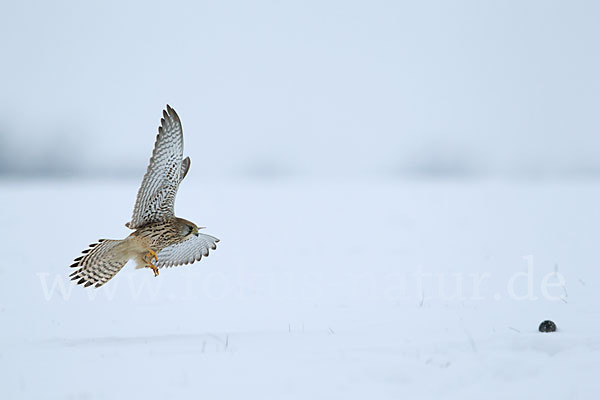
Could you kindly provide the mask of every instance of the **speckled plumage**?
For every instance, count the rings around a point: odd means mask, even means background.
[[[199,233],[196,224],[174,216],[174,202],[179,184],[188,173],[191,162],[189,157],[183,158],[183,133],[180,120],[174,109],[167,105],[167,109],[163,111],[163,116],[150,162],[137,196],[131,221],[125,225],[135,231],[123,240],[115,240],[101,239],[82,252],[82,256],[75,259],[71,267],[78,268],[69,276],[80,285],[100,287],[107,282],[131,259],[135,260],[138,268],[149,267],[158,275],[158,268],[191,263],[209,255],[209,249],[216,249],[217,238]]]

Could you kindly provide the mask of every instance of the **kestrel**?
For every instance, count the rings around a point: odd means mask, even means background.
[[[183,133],[180,120],[174,109],[167,105],[162,118],[151,159],[137,196],[131,221],[125,225],[135,231],[123,240],[101,239],[82,252],[83,255],[75,259],[71,267],[78,269],[69,276],[79,284],[98,287],[105,284],[131,259],[135,260],[137,268],[150,268],[157,277],[159,268],[191,263],[209,255],[209,249],[216,249],[217,238],[199,233],[200,228],[190,221],[174,216],[174,202],[179,185],[189,171],[190,165],[190,157],[183,158]]]

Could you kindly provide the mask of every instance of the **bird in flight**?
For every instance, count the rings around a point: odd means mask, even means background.
[[[162,118],[151,159],[137,196],[131,221],[125,225],[135,231],[123,240],[100,239],[97,243],[92,243],[70,267],[77,269],[69,276],[79,285],[100,287],[110,280],[132,258],[136,263],[136,268],[150,268],[157,277],[160,268],[192,263],[209,254],[209,249],[215,250],[219,239],[199,232],[199,227],[192,222],[175,216],[174,211],[174,202],[179,185],[188,173],[190,166],[190,157],[183,158],[183,133],[180,119],[174,109],[167,105]]]

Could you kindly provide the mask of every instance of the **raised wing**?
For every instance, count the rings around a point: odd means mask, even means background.
[[[174,216],[174,202],[179,184],[189,169],[190,163],[189,158],[183,159],[183,133],[180,120],[174,109],[167,105],[167,109],[163,111],[163,116],[156,140],[152,156],[141,186],[138,192],[131,221],[125,225],[134,230],[149,223],[161,221]]]
[[[169,246],[160,251],[157,256],[156,266],[160,268],[192,263],[196,261],[200,261],[203,256],[208,256],[210,249],[215,250],[219,239],[206,234],[198,234],[198,236],[192,235],[187,239],[182,242]]]

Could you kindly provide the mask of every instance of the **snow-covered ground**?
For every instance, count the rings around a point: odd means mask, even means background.
[[[200,263],[161,271],[157,279],[147,270],[134,270],[131,263],[100,291],[76,286],[68,280],[72,259],[97,238],[122,238],[130,232],[122,225],[129,219],[139,182],[1,181],[0,186],[2,263],[0,267],[0,398],[133,399],[195,398],[294,399],[538,398],[543,399],[597,398],[600,393],[600,265],[597,242],[600,235],[600,182],[417,181],[202,181],[197,167],[181,186],[176,205],[177,214],[207,227],[206,232],[222,239],[218,249]],[[550,318],[558,324],[557,333],[537,333],[539,322]]]

